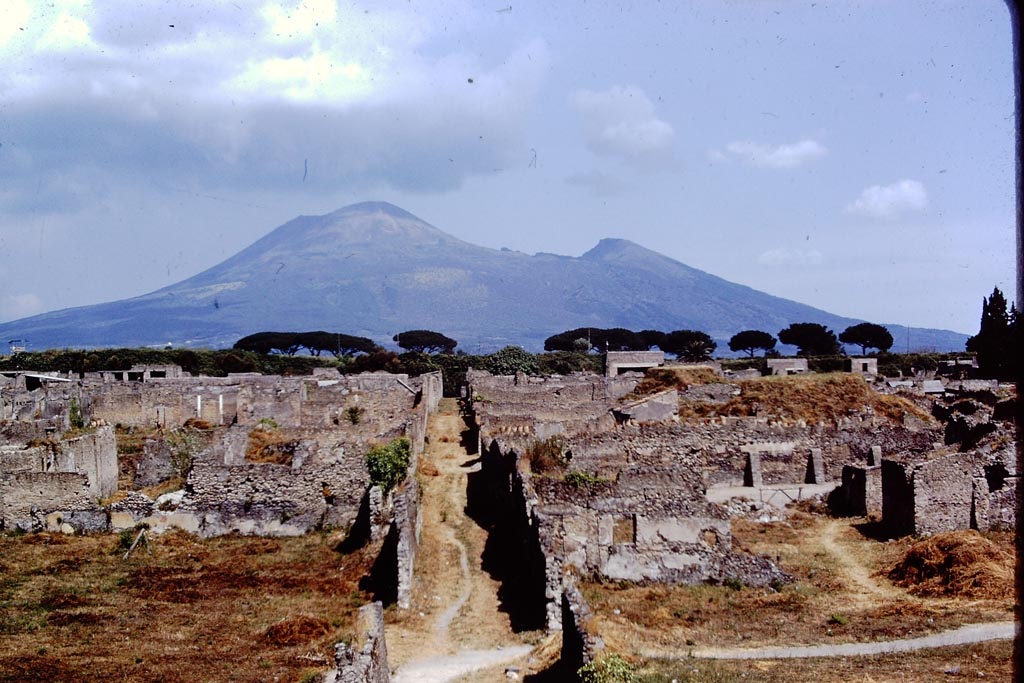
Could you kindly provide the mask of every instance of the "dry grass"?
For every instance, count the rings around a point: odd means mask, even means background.
[[[683,368],[660,367],[647,370],[645,377],[641,380],[630,394],[626,396],[626,400],[638,398],[674,388],[681,391],[692,385],[714,383],[723,381],[722,376],[712,369],[703,367]]]
[[[247,462],[290,465],[298,442],[289,438],[279,429],[256,427],[249,434],[245,458]]]
[[[117,427],[115,433],[119,471],[118,484],[118,490],[128,491],[133,488],[139,460],[142,456],[145,439],[158,437],[163,432],[158,428],[151,428],[135,427],[131,428]]]
[[[789,420],[803,420],[807,422],[832,421],[848,416],[862,413],[869,408],[878,415],[900,422],[907,414],[930,423],[934,421],[928,413],[904,397],[879,394],[860,376],[842,373],[828,374],[813,374],[782,377],[766,377],[739,382],[741,393],[724,404],[702,404],[686,403],[680,406],[680,417],[701,418],[719,416],[767,416]]]
[[[1014,577],[1014,555],[972,529],[939,534],[914,544],[888,573],[890,579],[919,596],[997,599],[1012,593]]]
[[[47,534],[0,538],[0,682],[71,681],[295,681],[310,669],[329,665],[335,641],[350,638],[355,610],[370,599],[358,587],[373,562],[374,548],[342,556],[333,549],[337,539],[322,534],[286,539],[231,537],[204,540],[171,532],[151,539],[148,551],[136,551],[127,562],[111,551],[117,546],[117,536],[66,537]]]
[[[892,583],[880,574],[906,552],[912,541],[905,539],[882,543],[862,536],[849,522],[825,519],[796,512],[789,521],[770,524],[733,520],[735,545],[775,559],[798,580],[775,591],[769,588],[710,586],[645,586],[587,583],[583,589],[597,616],[601,634],[611,650],[628,653],[649,650],[672,651],[681,647],[785,645],[884,640],[920,636],[969,623],[1012,619],[1013,589],[972,600],[943,597],[919,597]],[[827,531],[829,524],[839,525],[834,540]]]
[[[1012,644],[1009,640],[970,645],[873,656],[805,659],[726,661],[696,660],[661,660],[640,662],[638,682],[649,683],[736,683],[754,681],[761,683],[792,683],[796,681],[813,681],[820,683],[903,683],[966,679],[1005,682],[1013,680],[1012,663]]]

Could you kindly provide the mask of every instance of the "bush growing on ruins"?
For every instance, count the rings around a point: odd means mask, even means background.
[[[637,680],[635,667],[618,654],[609,654],[593,661],[579,669],[577,673],[582,683],[632,683]]]
[[[77,430],[83,429],[85,426],[84,418],[79,401],[76,397],[72,397],[70,401],[69,414],[69,423],[71,428]]]
[[[410,462],[411,452],[411,445],[408,437],[399,437],[386,444],[374,445],[366,455],[366,463],[372,485],[379,486],[386,494],[404,479],[407,473]]]
[[[574,470],[565,475],[564,481],[575,488],[587,488],[598,485],[608,483],[606,479],[582,470]]]
[[[195,455],[199,452],[202,446],[202,442],[196,430],[186,427],[167,432],[165,438],[171,453],[170,457],[173,477],[184,483],[191,469]]]
[[[520,372],[530,375],[538,374],[539,367],[534,355],[517,346],[507,346],[487,357],[483,368],[494,375],[513,375]]]
[[[555,435],[544,440],[536,440],[523,452],[523,460],[528,464],[530,471],[537,474],[564,469],[568,463],[569,456],[564,450],[564,441]]]
[[[359,406],[351,406],[345,410],[345,419],[353,425],[360,424],[364,410]]]
[[[602,372],[603,358],[600,356],[583,353],[558,351],[549,353],[537,354],[535,358],[538,364],[538,375],[565,375],[575,372],[591,372],[598,373]]]

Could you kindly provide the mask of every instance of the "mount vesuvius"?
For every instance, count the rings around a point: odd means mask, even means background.
[[[0,324],[0,338],[28,339],[31,348],[138,346],[164,344],[222,347],[256,331],[337,331],[385,342],[399,331],[422,328],[437,330],[457,339],[466,351],[489,351],[511,343],[538,350],[546,337],[568,329],[587,326],[669,330],[692,329],[709,333],[725,351],[725,341],[739,330],[758,329],[775,334],[793,322],[818,322],[839,332],[857,321],[729,282],[622,239],[604,239],[580,258],[489,249],[461,241],[391,204],[367,201],[321,216],[301,216],[281,226],[227,260],[191,278],[136,298],[51,312]],[[911,328],[909,333],[912,349],[962,350],[966,337],[956,332]],[[887,325],[902,351],[909,334],[905,327]]]

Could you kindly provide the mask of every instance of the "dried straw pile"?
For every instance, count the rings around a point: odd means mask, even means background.
[[[973,529],[941,533],[914,544],[888,573],[888,577],[897,585],[908,587],[913,594],[928,597],[957,597],[979,599],[999,599],[1013,596],[1013,581],[1014,559],[1013,553],[993,543]]]

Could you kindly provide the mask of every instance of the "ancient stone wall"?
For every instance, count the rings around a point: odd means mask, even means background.
[[[113,428],[109,426],[101,426],[80,436],[61,441],[59,445],[60,454],[58,458],[65,461],[58,467],[58,471],[72,471],[84,473],[88,476],[90,493],[94,498],[105,498],[111,496],[118,488],[118,469],[116,441]]]
[[[413,585],[413,575],[421,525],[420,491],[416,478],[411,475],[402,487],[393,494],[394,524],[397,530],[397,606],[402,609],[408,609],[411,604]]]
[[[1014,523],[1015,491],[1017,477],[1012,447],[996,452],[974,451],[941,455],[922,462],[899,462],[882,459],[882,475],[883,521],[889,533],[896,535],[912,534],[922,536],[948,531],[972,528],[982,530],[1012,528]]]
[[[44,445],[29,448],[7,447],[0,449],[0,476],[5,477],[0,487],[0,505],[3,509],[2,524],[5,528],[38,529],[45,525],[47,516],[56,513],[68,520],[77,512],[77,528],[93,530],[98,526],[105,526],[105,515],[99,507],[99,499],[112,495],[117,488],[117,460],[116,447],[112,427],[102,427],[88,433],[68,440],[51,441]]]
[[[325,679],[326,683],[390,683],[390,677],[384,628],[383,606],[379,601],[360,608],[358,613],[355,639],[351,644],[342,642],[335,645],[335,670],[329,672]]]
[[[47,528],[49,516],[50,527],[61,524],[66,517],[70,521],[78,512],[80,519],[91,518],[87,513],[98,513],[105,523],[105,513],[100,509],[91,493],[88,477],[84,474],[75,472],[50,472],[16,471],[0,474],[0,528],[7,530],[20,529],[26,531],[38,531]]]
[[[327,524],[338,527],[346,527],[354,523],[363,494],[370,482],[362,459],[353,459],[323,464],[315,468],[299,468],[269,463],[248,463],[240,465],[216,465],[196,460],[188,479],[188,491],[178,511],[194,513],[199,521],[199,533],[209,536],[235,532],[243,534],[266,535],[298,535]]]
[[[569,574],[565,579],[561,599],[561,615],[562,645],[560,659],[564,667],[570,671],[576,671],[581,667],[592,662],[605,647],[602,639],[594,633],[598,630],[591,625],[593,615],[587,602],[579,590],[573,577]]]

